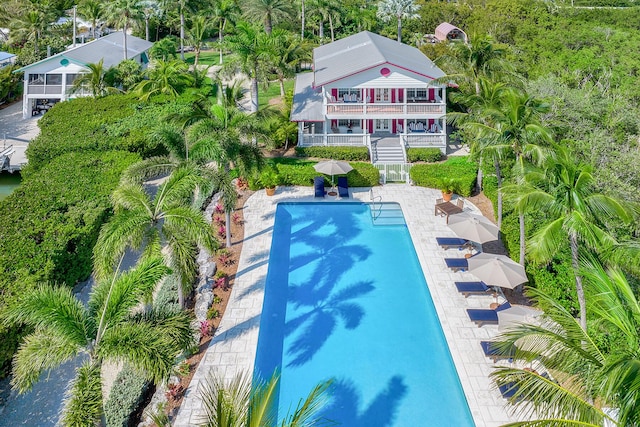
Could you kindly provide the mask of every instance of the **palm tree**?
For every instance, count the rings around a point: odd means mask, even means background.
[[[548,215],[549,222],[537,230],[529,240],[530,251],[533,258],[539,262],[548,262],[563,244],[569,243],[575,278],[576,289],[580,311],[580,325],[586,330],[586,304],[581,272],[579,268],[580,246],[583,245],[592,250],[611,247],[617,242],[607,231],[604,225],[608,220],[615,218],[628,223],[633,220],[634,214],[627,203],[600,193],[596,190],[591,166],[580,161],[564,147],[556,146],[554,156],[548,157],[541,172],[533,171],[527,173],[524,178],[527,183],[536,189],[529,191],[527,203],[530,209],[540,209]]]
[[[163,94],[172,99],[177,98],[182,91],[187,87],[193,85],[193,78],[189,73],[189,67],[185,62],[177,60],[169,61],[155,60],[154,67],[147,70],[148,79],[142,81],[135,86],[135,91],[141,100],[148,100],[152,95]]]
[[[12,386],[20,392],[25,392],[41,379],[43,371],[50,371],[81,354],[87,355],[87,359],[77,371],[77,376],[68,393],[63,412],[63,425],[98,425],[102,412],[101,367],[104,362],[124,361],[143,373],[156,384],[169,377],[175,357],[192,345],[193,337],[189,316],[184,312],[177,312],[159,308],[142,313],[138,308],[141,303],[149,300],[156,285],[169,271],[158,258],[143,261],[137,268],[101,281],[93,289],[87,307],[75,297],[69,287],[41,286],[28,293],[15,305],[4,312],[5,323],[26,326],[33,331],[24,338],[18,351],[14,357]]]
[[[194,67],[197,67],[202,47],[210,29],[209,27],[207,18],[201,15],[196,15],[198,16],[193,17],[191,27],[188,32],[189,38],[189,42],[194,48],[195,57],[194,62]]]
[[[312,11],[319,16],[320,20],[319,25],[319,36],[321,40],[321,44],[324,37],[324,20],[328,20],[330,26],[331,42],[335,41],[334,22],[339,25],[340,21],[340,14],[341,12],[339,3],[335,0],[315,0],[312,4]]]
[[[10,39],[12,43],[16,43],[22,40],[33,41],[34,45],[34,52],[37,57],[39,48],[39,42],[43,33],[48,27],[54,16],[43,8],[37,8],[33,7],[23,11],[10,23]]]
[[[262,21],[264,25],[264,30],[266,34],[270,35],[272,31],[274,21],[283,20],[290,18],[293,12],[291,2],[287,0],[251,0],[244,4],[244,13],[250,20],[257,21]]]
[[[108,3],[105,11],[108,21],[121,27],[123,34],[123,58],[128,60],[127,37],[127,33],[131,22],[142,18],[143,16],[142,6],[141,0],[114,0]]]
[[[251,112],[257,112],[259,103],[258,100],[258,80],[261,70],[261,66],[269,56],[268,36],[256,27],[256,26],[241,22],[236,25],[236,30],[235,34],[226,38],[226,43],[231,51],[235,54],[232,62],[227,64],[228,68],[234,68],[238,66],[242,72],[250,78],[251,82]]]
[[[332,381],[319,384],[311,391],[305,399],[300,401],[293,412],[285,415],[279,424],[277,417],[278,393],[280,376],[276,373],[267,381],[253,381],[249,375],[238,374],[230,382],[225,382],[216,372],[206,378],[201,391],[205,414],[202,426],[207,427],[229,426],[242,427],[272,426],[293,427],[308,427],[320,425],[322,421],[317,414],[327,402],[327,390]]]
[[[92,33],[94,40],[96,37],[96,27],[99,20],[103,18],[104,14],[103,2],[96,0],[83,0],[79,5],[78,10],[79,14],[84,18],[92,22]]]
[[[542,113],[548,111],[548,105],[514,88],[501,93],[497,108],[493,109],[488,109],[482,112],[486,119],[475,122],[468,122],[463,125],[477,132],[479,148],[493,155],[498,183],[498,206],[497,221],[500,229],[502,221],[502,177],[499,158],[501,153],[515,153],[517,167],[522,170],[525,158],[541,161],[545,155],[545,151],[541,148],[545,144],[549,144],[552,140],[549,130],[540,124],[539,117]],[[524,226],[524,217],[520,215],[522,229]]]
[[[397,21],[397,41],[401,43],[402,23],[402,19],[415,19],[420,17],[417,13],[421,6],[415,4],[414,0],[381,0],[378,4],[378,8],[377,17],[387,22],[395,18]]]
[[[157,0],[143,0],[141,4],[143,16],[145,24],[145,40],[148,41],[150,40],[149,26],[151,18],[155,17],[160,15],[160,8]]]
[[[567,310],[552,298],[532,289],[533,295],[546,313],[540,325],[518,325],[498,337],[502,349],[517,347],[514,359],[528,365],[537,360],[552,376],[542,375],[529,369],[519,369],[512,367],[501,367],[491,374],[498,385],[515,384],[517,393],[510,401],[517,411],[531,415],[531,408],[535,408],[535,415],[543,418],[526,422],[514,423],[508,426],[598,426],[607,425],[634,426],[640,424],[640,390],[637,372],[640,365],[640,307],[634,291],[621,271],[616,268],[605,270],[595,259],[582,259],[582,273],[588,286],[589,308],[594,326],[599,330],[598,335],[613,338],[604,344],[593,339]],[[604,408],[612,409],[605,413]]]
[[[228,22],[233,22],[240,11],[236,2],[232,0],[214,0],[213,4],[210,10],[218,25],[218,32],[219,54],[220,55],[219,64],[223,64],[223,37],[225,28]]]
[[[89,89],[94,98],[100,97],[119,91],[114,87],[109,84],[115,79],[116,70],[113,67],[105,70],[102,59],[97,63],[90,63],[86,65],[89,71],[84,73],[80,73],[73,82],[72,92],[77,92]]]
[[[166,263],[180,279],[180,286],[178,292],[179,306],[184,307],[184,292],[189,289],[195,276],[195,262],[196,244],[212,252],[217,248],[217,243],[213,235],[211,228],[199,210],[189,205],[194,190],[198,185],[202,185],[201,178],[188,164],[172,173],[158,189],[152,200],[141,185],[124,182],[117,188],[113,195],[116,214],[102,227],[94,251],[94,267],[97,277],[106,277],[112,272],[118,258],[129,248],[143,250],[142,259],[162,253]]]
[[[283,99],[285,95],[284,80],[295,76],[297,67],[303,59],[309,58],[308,52],[297,37],[288,31],[276,28],[273,32],[269,41],[270,45],[270,59],[269,63],[277,76],[280,86],[280,94]]]

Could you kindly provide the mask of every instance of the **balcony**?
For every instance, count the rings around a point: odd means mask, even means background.
[[[411,103],[407,104],[397,103],[348,103],[328,103],[326,106],[326,112],[327,116],[345,116],[382,115],[408,115],[425,114],[444,115],[446,111],[444,103]]]
[[[402,141],[403,144],[408,147],[418,148],[427,147],[440,147],[438,148],[446,147],[446,135],[443,133],[439,134],[429,133],[410,133],[401,135]]]
[[[62,85],[27,85],[27,95],[62,95]]]

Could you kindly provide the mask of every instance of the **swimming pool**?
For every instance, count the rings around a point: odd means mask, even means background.
[[[269,377],[275,368],[281,369],[280,400],[280,416],[284,415],[320,381],[334,377],[331,404],[323,411],[326,417],[348,427],[417,426],[470,426],[474,424],[407,228],[403,225],[374,225],[369,205],[362,203],[281,203],[277,206],[255,365],[256,373]]]

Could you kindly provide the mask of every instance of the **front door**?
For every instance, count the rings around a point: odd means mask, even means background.
[[[378,132],[390,132],[391,128],[391,120],[389,119],[376,119],[375,122],[375,131]]]

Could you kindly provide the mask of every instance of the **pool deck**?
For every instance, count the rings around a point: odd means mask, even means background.
[[[455,290],[454,281],[478,280],[467,272],[453,272],[446,267],[443,257],[463,257],[465,252],[456,250],[444,250],[437,245],[435,237],[456,237],[445,223],[445,218],[434,215],[435,198],[441,197],[440,191],[401,184],[388,184],[373,188],[374,197],[380,196],[383,202],[398,202],[401,206],[463,388],[470,409],[477,427],[492,427],[519,420],[507,411],[506,401],[492,385],[488,377],[494,365],[483,353],[479,341],[490,339],[498,334],[497,326],[490,325],[479,328],[468,319],[465,308],[487,308],[494,299],[490,295],[465,298]],[[275,196],[268,198],[262,190],[254,194],[247,200],[244,208],[245,236],[234,287],[222,321],[193,378],[174,422],[174,427],[194,426],[204,422],[198,388],[210,372],[214,371],[226,378],[231,378],[238,372],[252,372],[257,346],[264,287],[266,279],[276,204],[285,201],[322,201],[313,197],[313,187],[279,187]],[[352,188],[350,192],[353,200],[370,202],[369,188]],[[479,213],[469,202],[465,202],[465,211]],[[324,201],[335,201],[336,197],[325,197]]]

